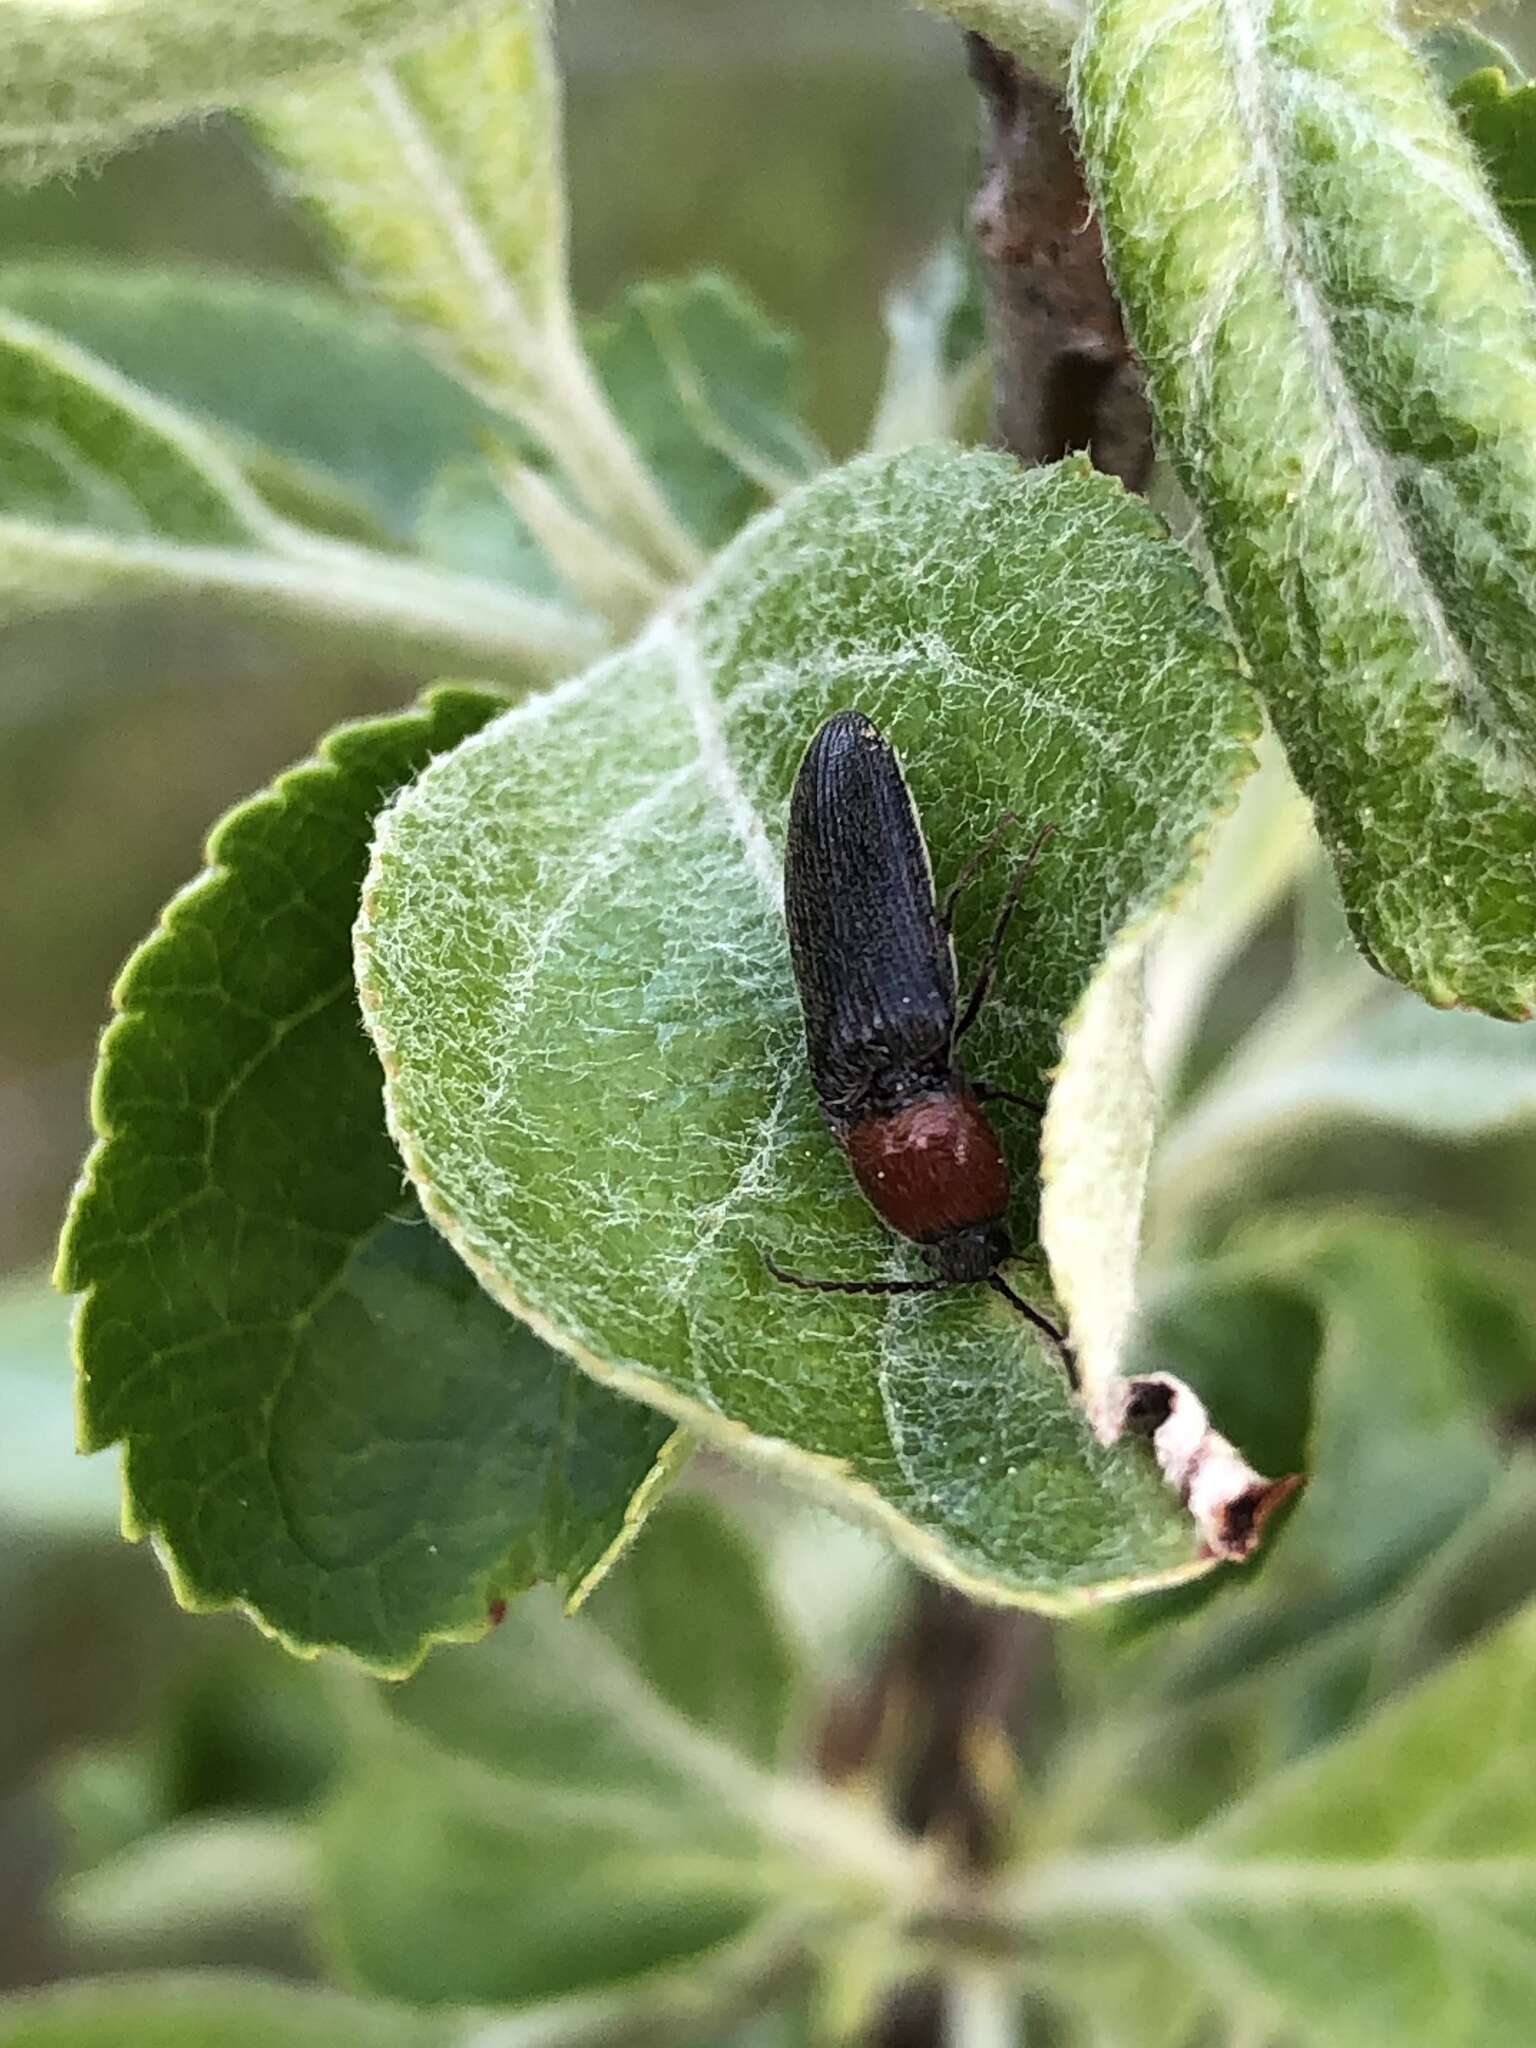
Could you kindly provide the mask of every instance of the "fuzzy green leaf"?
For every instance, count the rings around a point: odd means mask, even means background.
[[[231,455],[207,430],[59,337],[13,315],[0,315],[0,623],[99,599],[161,594],[214,597],[259,614],[312,621],[431,657],[513,673],[528,666],[554,673],[591,654],[602,636],[589,622],[554,605],[301,530],[268,509]]]
[[[547,1595],[519,1603],[492,1640],[473,1652],[430,1661],[403,1686],[381,1695],[392,1719],[450,1752],[529,1780],[568,1778],[595,1791],[689,1775],[668,1742],[684,1740],[726,1745],[741,1765],[772,1765],[788,1730],[798,1672],[758,1553],[710,1501],[684,1492],[666,1496],[617,1571],[598,1586],[577,1617],[565,1616]],[[627,1697],[635,1712],[614,1712],[616,1702]],[[713,1795],[701,1784],[690,1796],[704,1801]]]
[[[1432,1000],[1524,1017],[1536,1002],[1536,301],[1527,269],[1440,97],[1376,0],[1293,0],[1267,9],[1247,0],[1099,0],[1079,52],[1075,90],[1085,153],[1118,285],[1168,442],[1199,513],[1233,621],[1333,858],[1356,939],[1382,968]]]
[[[370,47],[392,47],[465,10],[450,0],[287,0],[280,8],[209,5],[207,0],[158,0],[153,8],[108,0],[84,10],[67,0],[6,0],[7,91],[0,126],[0,177],[31,181],[120,149],[137,132],[229,105],[263,84],[305,67],[349,61]]]
[[[773,1916],[744,1940],[610,1991],[511,2014],[457,2007],[428,2012],[235,1970],[144,1973],[68,1982],[0,1999],[0,2048],[656,2048],[811,2048],[811,2029],[776,2013],[787,1992],[809,1979],[812,1940],[826,1928],[792,1912]]]
[[[85,527],[126,539],[150,537],[191,545],[238,547],[274,543],[276,526],[214,443],[77,349],[29,323],[10,316],[0,326],[5,369],[0,427],[0,531],[7,546],[6,609],[14,617],[32,592],[11,565],[28,543],[40,550],[50,531]]]
[[[545,7],[538,0],[518,2],[390,62],[380,60],[259,103],[248,114],[288,186],[325,227],[344,267],[496,406],[510,414],[563,467],[594,521],[653,568],[671,574],[696,570],[701,558],[609,407],[579,341],[568,294],[559,87]]]
[[[1245,764],[1249,712],[1187,562],[1143,506],[1079,462],[1029,475],[1003,457],[930,449],[858,463],[820,480],[746,531],[694,597],[623,655],[495,725],[430,771],[385,818],[358,939],[363,1004],[389,1072],[392,1125],[428,1208],[486,1282],[595,1374],[875,1516],[929,1566],[997,1597],[1057,1607],[1195,1566],[1190,1538],[1138,1450],[1094,1446],[1052,1354],[995,1298],[967,1292],[886,1305],[781,1291],[761,1263],[763,1247],[805,1273],[865,1277],[913,1267],[865,1208],[814,1105],[780,909],[780,848],[789,786],[808,736],[831,710],[857,705],[888,732],[907,766],[943,885],[1008,804],[1059,829],[1026,895],[1026,934],[966,1053],[974,1071],[1028,1094],[1040,1092],[1109,941],[1167,897]],[[1118,1280],[1136,1235],[1141,1161],[1058,1280],[1074,1303],[1093,1299],[1095,1259]],[[1113,1121],[1138,1090],[1123,1054],[1104,1066],[1087,1143],[1127,1149]],[[1030,1121],[1000,1111],[1017,1167],[1017,1238],[1034,1238]],[[1002,881],[997,863],[961,905],[960,959],[977,959]],[[1113,947],[1115,990],[1134,969],[1134,932]],[[1017,1283],[1046,1298],[1039,1255]]]
[[[399,58],[325,76],[299,91],[265,100],[252,114],[253,125],[278,155],[297,191],[338,238],[344,258],[402,319],[447,346],[470,379],[499,393],[539,381],[538,345],[566,320],[564,202],[560,182],[558,85],[541,5],[529,0]]]
[[[1240,1240],[1238,1255],[1296,1275],[1324,1318],[1324,1347],[1313,1403],[1309,1464],[1315,1476],[1294,1515],[1295,1556],[1276,1559],[1314,1594],[1323,1586],[1381,1588],[1401,1581],[1483,1503],[1507,1462],[1497,1412],[1526,1382],[1534,1354],[1531,1327],[1515,1338],[1504,1320],[1513,1304],[1529,1311],[1529,1275],[1517,1276],[1445,1235],[1412,1222],[1347,1215],[1314,1223],[1303,1217]],[[1393,1359],[1391,1426],[1382,1426],[1380,1359]],[[1496,1328],[1497,1345],[1478,1343]]]
[[[261,1924],[296,1927],[313,1907],[315,1852],[311,1829],[291,1816],[218,1813],[184,1819],[159,1828],[64,1882],[56,1892],[54,1910],[72,1942],[99,1961],[184,1954],[193,1942],[238,1944],[241,1932]]]
[[[421,506],[414,536],[417,547],[428,558],[460,572],[489,580],[506,582],[553,597],[566,597],[565,588],[548,558],[515,511],[489,462],[481,456],[448,463],[437,475]]]
[[[126,1444],[128,1516],[136,1532],[156,1534],[184,1602],[201,1608],[241,1603],[295,1648],[341,1645],[380,1669],[408,1668],[432,1637],[482,1630],[492,1602],[541,1578],[578,1590],[630,1526],[630,1503],[652,1474],[668,1430],[651,1415],[594,1387],[495,1307],[405,1197],[379,1110],[379,1075],[357,1020],[346,948],[376,811],[431,756],[484,723],[498,700],[465,691],[438,693],[421,712],[340,730],[313,760],[228,818],[209,842],[210,873],[181,896],[123,974],[95,1088],[98,1144],[75,1201],[60,1258],[61,1285],[88,1292],[77,1325],[85,1444]]]
[[[1495,1777],[1499,1717],[1463,1705],[1444,1735],[1453,1770],[1427,1757],[1419,1781],[1371,1744],[1386,1702],[1522,1610],[1536,1593],[1536,1461],[1527,1450],[1510,1459],[1498,1411],[1536,1369],[1529,1272],[1422,1222],[1341,1211],[1261,1219],[1218,1257],[1197,1262],[1143,1325],[1138,1363],[1150,1367],[1174,1357],[1206,1398],[1221,1398],[1275,1466],[1304,1462],[1310,1482],[1254,1571],[1140,1603],[1111,1620],[1112,1659],[1083,1631],[1066,1648],[1065,1748],[1044,1774],[1027,1843],[1064,1845],[1023,1870],[1016,1935],[1075,2023],[1066,2038],[1112,2043],[1257,2039],[1354,2047],[1407,2040],[1504,2041],[1480,2005],[1478,1936],[1463,1940],[1459,1872],[1425,1867],[1440,1848],[1428,1812],[1486,1764]],[[1253,1829],[1239,1867],[1210,1867],[1232,1812],[1252,1812],[1296,1782],[1300,1757],[1338,1761],[1307,1852]],[[1290,1912],[1319,1950],[1258,1986],[1224,1947],[1228,1903],[1247,1938]],[[1335,2027],[1314,1992],[1315,1970],[1368,1936],[1377,1902],[1422,1910],[1422,1924],[1360,1956]],[[1407,2035],[1353,1998],[1386,1999],[1431,1948],[1446,2007]],[[1351,1870],[1363,1825],[1375,1827],[1397,1802],[1421,1802],[1416,1822],[1382,1838],[1371,1868]],[[1182,1609],[1182,1627],[1146,1634],[1149,1617]],[[1526,1811],[1510,1827],[1527,1857],[1535,1837]]]
[[[692,1721],[713,1731],[754,1762],[771,1767],[782,1750],[798,1674],[782,1619],[763,1580],[759,1555],[721,1514],[700,1496],[672,1496],[648,1523],[624,1570],[607,1578],[593,1594],[588,1614],[662,1697]]]
[[[1473,72],[1453,92],[1450,105],[1476,150],[1504,218],[1520,242],[1529,260],[1536,260],[1536,84],[1513,88],[1501,69],[1485,68]]]
[[[252,464],[275,452],[332,481],[401,542],[414,542],[447,565],[546,596],[555,588],[484,459],[487,435],[506,436],[510,423],[430,361],[377,312],[315,288],[194,271],[155,271],[44,259],[0,267],[0,304],[87,348],[131,380],[217,429],[260,488],[266,473]],[[794,342],[728,279],[705,273],[673,283],[640,285],[623,295],[612,313],[583,330],[595,369],[612,405],[677,515],[706,547],[721,544],[770,496],[822,464],[791,406]]]
[[[439,1757],[419,1743],[376,1741],[331,1806],[325,1826],[329,1929],[347,1976],[390,1998],[425,2005],[463,1997],[483,2004],[520,2005],[596,1990],[696,1956],[739,1933],[763,1904],[791,1889],[785,1869],[767,1864],[760,1837],[683,1799],[676,1779],[637,1809],[633,1796],[608,1802],[588,1788],[558,1787],[553,1802],[520,1778],[504,1782]]]
[[[822,466],[824,458],[796,419],[790,399],[796,346],[728,279],[706,273],[673,283],[645,283],[624,293],[613,313],[584,327],[584,342],[612,410],[679,521],[706,547],[722,546],[763,503]],[[454,565],[493,573],[519,532],[532,544],[489,465],[484,459],[474,468],[457,463],[445,471],[422,517],[421,545]],[[610,553],[589,528],[577,531],[569,581],[576,592]],[[531,447],[516,451],[538,466],[541,452]],[[633,566],[620,555],[617,565],[638,583]],[[523,569],[515,580],[534,588]]]

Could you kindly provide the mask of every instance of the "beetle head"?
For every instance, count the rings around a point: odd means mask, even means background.
[[[1006,1260],[1012,1256],[1012,1245],[1006,1226],[999,1220],[954,1229],[921,1248],[924,1259],[945,1282],[956,1284],[983,1282]]]

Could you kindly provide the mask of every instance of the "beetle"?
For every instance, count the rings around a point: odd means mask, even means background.
[[[799,766],[790,801],[784,871],[786,925],[804,1021],[808,1063],[820,1105],[862,1191],[884,1223],[916,1244],[935,1277],[912,1280],[820,1280],[791,1272],[764,1254],[773,1277],[800,1288],[851,1294],[917,1294],[965,1284],[988,1284],[1053,1341],[1074,1373],[1064,1333],[1011,1289],[998,1270],[1014,1253],[1006,1221],[1011,1187],[1006,1160],[983,1104],[994,1100],[1041,1106],[1009,1090],[969,1080],[956,1062],[956,1048],[981,1011],[993,984],[1003,943],[1029,874],[1054,828],[1044,826],[1010,880],[983,963],[957,1016],[958,981],[951,927],[957,904],[982,863],[1019,819],[1007,811],[939,904],[918,812],[894,749],[866,715],[848,709],[830,716],[815,733]]]

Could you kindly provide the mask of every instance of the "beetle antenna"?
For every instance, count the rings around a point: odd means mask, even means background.
[[[952,1284],[941,1278],[929,1280],[879,1280],[863,1281],[813,1278],[782,1268],[767,1251],[759,1251],[764,1263],[775,1279],[803,1290],[856,1295],[901,1295],[920,1294],[938,1291]]]
[[[959,899],[983,863],[994,850],[1003,838],[1019,821],[1019,814],[1010,808],[1004,810],[987,838],[965,863],[945,897],[940,914],[940,924],[946,932],[950,930]]]
[[[1057,1351],[1070,1386],[1075,1393],[1078,1389],[1079,1381],[1075,1356],[1065,1334],[1013,1290],[997,1272],[989,1276],[987,1284],[1048,1338]]]

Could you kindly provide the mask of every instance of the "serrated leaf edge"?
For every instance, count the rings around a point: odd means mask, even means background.
[[[143,959],[178,934],[181,920],[227,884],[236,871],[221,857],[226,834],[244,827],[254,813],[285,806],[297,788],[337,771],[336,751],[357,734],[415,724],[424,735],[440,705],[466,695],[490,699],[500,694],[470,685],[444,684],[428,691],[407,711],[345,722],[324,736],[311,756],[281,772],[266,786],[222,816],[205,837],[203,869],[167,902],[149,935],[133,950],[114,982],[111,997],[114,1014],[100,1038],[90,1097],[91,1122],[96,1135],[72,1190],[52,1274],[54,1287],[77,1298],[70,1323],[77,1447],[82,1456],[122,1444],[121,1527],[126,1541],[147,1541],[167,1577],[178,1606],[192,1614],[237,1611],[290,1654],[307,1662],[341,1645],[313,1641],[276,1626],[245,1600],[210,1593],[184,1566],[158,1525],[139,1519],[133,1487],[134,1437],[96,1439],[84,1411],[84,1387],[90,1373],[81,1347],[87,1309],[102,1281],[74,1285],[72,1236],[78,1214],[95,1191],[98,1173],[118,1135],[109,1126],[102,1100],[105,1073],[118,1039],[142,1020],[143,1010],[127,1006],[126,995]],[[570,1611],[580,1606],[637,1535],[665,1485],[686,1458],[690,1446],[680,1430],[664,1441],[649,1472],[631,1497],[620,1531],[567,1597]],[[458,1628],[427,1633],[413,1654],[401,1660],[372,1659],[348,1647],[344,1654],[364,1670],[382,1679],[407,1679],[436,1644],[478,1641],[492,1629],[491,1605],[502,1596],[502,1565],[491,1565],[469,1582],[485,1615]]]

